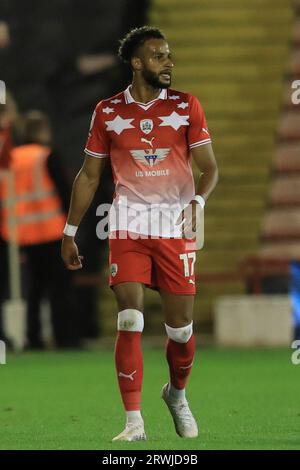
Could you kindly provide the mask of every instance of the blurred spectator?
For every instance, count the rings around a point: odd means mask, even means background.
[[[56,147],[60,152],[67,174],[68,181],[72,181],[80,166],[91,114],[97,102],[104,97],[110,96],[122,89],[128,81],[130,71],[119,63],[116,57],[119,39],[131,28],[146,23],[146,14],[150,0],[111,0],[107,2],[96,0],[53,0],[47,3],[36,0],[0,0],[1,7],[2,31],[2,49],[0,48],[0,79],[4,80],[13,89],[22,110],[31,109],[32,105],[46,111],[50,117],[54,131]],[[84,253],[89,260],[80,276],[83,282],[76,286],[75,294],[80,320],[80,330],[85,338],[95,338],[99,333],[99,286],[88,282],[89,277],[99,273],[106,262],[107,241],[99,241],[96,236],[95,228],[100,219],[96,215],[96,206],[103,202],[111,203],[113,192],[113,182],[110,163],[105,171],[95,199],[84,219],[80,236],[80,242]],[[95,251],[99,253],[98,257],[88,255]],[[60,172],[56,172],[56,187]]]
[[[5,48],[9,46],[10,42],[10,35],[9,28],[7,23],[3,21],[0,21],[0,48]]]
[[[56,346],[60,348],[79,347],[79,335],[77,318],[71,303],[71,277],[67,275],[59,258],[61,236],[65,221],[64,209],[68,203],[67,186],[65,182],[58,154],[50,149],[51,131],[48,119],[44,114],[38,111],[31,111],[26,114],[24,121],[24,145],[16,147],[12,150],[10,168],[14,175],[15,181],[15,196],[13,201],[6,200],[7,204],[3,211],[2,230],[3,236],[7,241],[10,235],[8,228],[8,214],[9,202],[14,203],[17,219],[17,238],[19,245],[23,247],[26,255],[28,275],[27,330],[28,349],[44,349],[42,337],[40,314],[41,302],[43,298],[49,298],[53,331]]]
[[[13,127],[16,123],[18,118],[17,107],[10,93],[6,92],[6,104],[0,104],[0,184],[3,177],[3,172],[8,169],[10,161],[12,145],[12,137]],[[3,329],[3,302],[8,296],[8,267],[7,244],[1,236],[1,230],[0,233],[0,339],[5,341],[8,346],[9,342],[5,335]],[[2,204],[1,192],[0,195],[0,208]],[[1,212],[0,210],[0,227],[1,225]]]
[[[12,129],[12,125],[14,118],[14,112],[11,108],[9,104],[0,104],[0,168],[7,168],[9,163],[11,147],[12,145],[11,139]]]

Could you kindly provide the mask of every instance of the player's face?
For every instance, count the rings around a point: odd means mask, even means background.
[[[171,86],[172,68],[173,70],[174,65],[171,58],[169,47],[165,40],[161,39],[150,39],[145,42],[142,48],[140,60],[142,65],[141,73],[145,81],[154,88],[167,88]]]

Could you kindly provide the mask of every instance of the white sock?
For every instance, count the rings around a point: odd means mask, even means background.
[[[168,390],[169,396],[172,398],[180,400],[184,400],[185,398],[185,388],[180,390],[181,389],[177,389],[170,383],[169,382]]]
[[[138,410],[134,411],[126,411],[126,424],[131,423],[132,423],[143,420],[141,414],[142,413]]]

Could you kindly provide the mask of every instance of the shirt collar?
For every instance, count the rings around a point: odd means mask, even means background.
[[[159,96],[153,100],[150,101],[146,103],[143,103],[135,101],[131,94],[130,89],[131,89],[131,85],[129,85],[124,92],[125,100],[126,104],[135,103],[139,104],[140,105],[146,106],[150,104],[159,99],[164,100],[168,99],[167,98],[167,89],[161,89]]]

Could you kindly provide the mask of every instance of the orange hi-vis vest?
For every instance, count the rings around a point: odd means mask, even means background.
[[[11,155],[11,160],[7,177],[0,180],[2,213],[1,220],[1,235],[6,240],[12,240],[21,245],[41,244],[61,239],[63,230],[66,220],[55,186],[47,171],[47,160],[51,149],[37,144],[30,144],[13,148]]]

